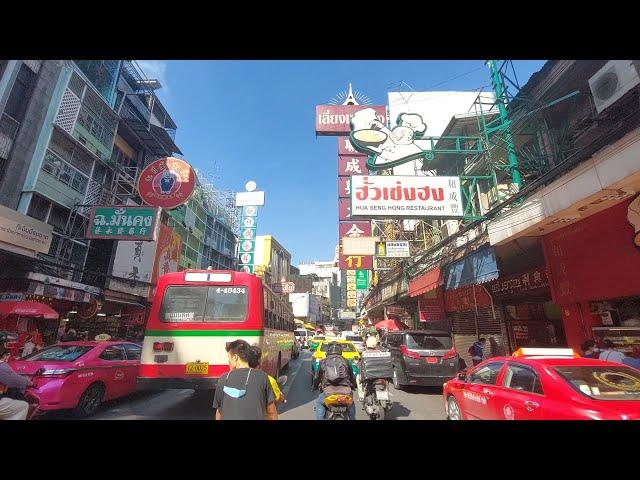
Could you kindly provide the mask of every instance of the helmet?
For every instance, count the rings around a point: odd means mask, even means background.
[[[374,336],[370,336],[366,341],[366,347],[372,349],[376,348],[378,343],[378,341],[376,337]]]
[[[327,352],[327,356],[332,355],[342,355],[342,345],[336,342],[332,342],[328,345]]]

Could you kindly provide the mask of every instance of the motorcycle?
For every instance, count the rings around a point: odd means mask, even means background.
[[[325,407],[325,420],[348,420],[348,408],[353,401],[351,395],[341,394],[333,394],[326,397],[323,403]]]
[[[39,397],[34,388],[28,387],[24,392],[18,389],[7,389],[5,395],[15,400],[22,400],[27,402],[29,406],[27,414],[25,420],[30,420],[34,419],[42,414],[43,412],[39,410]]]
[[[374,351],[369,352],[363,352],[360,370],[362,374],[359,378],[359,398],[361,399],[363,408],[371,420],[384,420],[386,413],[391,410],[392,404],[388,387],[393,373],[390,352]]]

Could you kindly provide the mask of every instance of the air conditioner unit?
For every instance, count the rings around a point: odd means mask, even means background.
[[[589,84],[594,100],[597,112],[600,113],[607,108],[612,105],[631,89],[640,83],[640,78],[632,60],[611,60],[604,65],[598,72],[589,79]]]

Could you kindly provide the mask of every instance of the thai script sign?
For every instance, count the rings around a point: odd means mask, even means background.
[[[369,285],[369,271],[367,270],[356,270],[356,276],[355,274],[356,284],[356,289],[359,290],[367,290]]]
[[[48,253],[52,239],[53,227],[47,224],[30,217],[21,214],[16,211],[0,205],[0,241],[21,247],[35,252]]]
[[[377,120],[383,124],[386,124],[386,106],[343,105],[318,105],[316,108],[316,135],[323,136],[334,136],[341,135],[348,136],[351,130],[350,125],[351,116],[357,111],[365,109],[369,109],[373,111]]]
[[[349,212],[351,216],[377,218],[403,217],[416,218],[424,217],[439,218],[459,218],[463,216],[463,209],[459,177],[427,177],[405,176],[351,176],[351,208]]]
[[[138,179],[137,188],[140,196],[145,203],[151,206],[162,207],[166,209],[173,209],[187,202],[195,190],[195,173],[190,165],[183,160],[172,157],[166,157],[153,162],[143,169]]]
[[[376,255],[380,257],[395,258],[405,258],[410,257],[409,241],[388,241],[386,242],[380,242],[377,244]]]
[[[295,291],[295,283],[293,282],[279,282],[281,283],[276,283],[271,285],[272,290],[276,293],[282,293],[287,294],[294,293]]]
[[[94,206],[91,210],[89,221],[85,234],[86,239],[97,239],[143,241],[154,241],[157,237],[157,225],[160,212],[160,208],[144,206],[113,206],[109,207]]]

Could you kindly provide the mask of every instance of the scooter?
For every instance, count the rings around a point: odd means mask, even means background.
[[[390,352],[378,351],[368,351],[363,353],[360,368],[361,374],[358,378],[358,387],[359,397],[362,402],[363,408],[371,420],[384,420],[386,413],[391,410],[392,406],[388,385],[391,378],[392,372],[391,357]]]
[[[323,403],[325,407],[325,420],[348,420],[348,408],[353,401],[352,396],[344,394],[336,394],[327,396]]]

